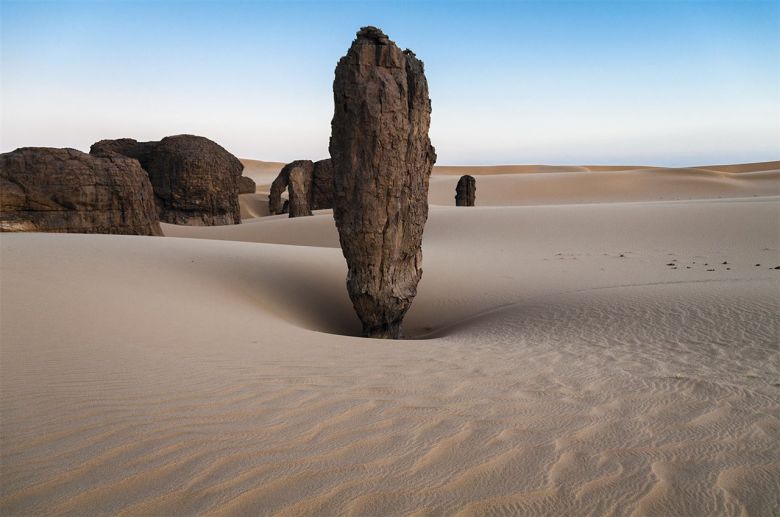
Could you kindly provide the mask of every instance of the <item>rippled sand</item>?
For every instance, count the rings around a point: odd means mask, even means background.
[[[345,266],[329,210],[310,218],[260,217],[237,227],[204,228],[164,226],[167,238],[89,235],[5,234],[0,237],[0,476],[0,514],[261,514],[450,515],[454,514],[623,515],[775,515],[780,504],[780,269],[780,201],[776,172],[704,172],[696,192],[678,188],[682,177],[613,171],[631,203],[620,201],[608,179],[596,177],[586,191],[567,190],[568,173],[502,173],[502,181],[477,178],[478,208],[432,207],[424,242],[424,277],[405,327],[410,340],[393,342],[353,338],[359,328],[344,287]],[[528,177],[557,184],[562,190],[557,203],[524,198],[501,207],[509,180],[522,196]],[[432,200],[448,192],[443,173],[433,178]],[[686,195],[711,199],[660,201]],[[596,202],[603,187],[608,202]]]

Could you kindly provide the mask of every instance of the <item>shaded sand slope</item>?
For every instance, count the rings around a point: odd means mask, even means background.
[[[344,288],[345,268],[330,217],[268,218],[223,230],[244,241],[286,242],[291,245],[199,239],[85,235],[17,234],[0,238],[0,299],[2,475],[0,513],[247,514],[504,514],[770,515],[780,504],[780,391],[777,314],[780,308],[780,233],[777,198],[739,200],[432,210],[424,241],[424,276],[406,325],[407,333],[430,338],[396,342],[374,341],[328,333],[356,333],[358,326]],[[213,239],[220,228],[187,228]]]

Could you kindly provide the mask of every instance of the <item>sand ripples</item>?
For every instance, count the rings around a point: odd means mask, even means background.
[[[694,290],[687,284],[666,292],[662,302],[644,287],[570,294],[553,300],[495,312],[423,347],[408,346],[409,366],[381,362],[384,352],[374,349],[343,364],[318,365],[303,361],[272,365],[274,374],[260,366],[226,364],[223,371],[233,382],[203,381],[196,370],[178,381],[164,397],[158,389],[130,390],[126,380],[87,376],[62,382],[62,398],[71,405],[53,410],[34,395],[24,411],[49,411],[31,427],[4,427],[2,508],[4,513],[57,513],[187,514],[205,511],[218,514],[305,513],[397,514],[410,512],[508,515],[522,513],[571,514],[630,513],[692,515],[771,511],[780,482],[780,465],[766,460],[778,457],[779,390],[774,385],[778,347],[765,325],[775,310],[771,296],[731,297],[721,284],[712,283]],[[153,385],[169,386],[162,370],[146,372]],[[605,340],[603,326],[616,326]],[[664,321],[647,317],[660,311]],[[441,361],[440,346],[450,350]]]

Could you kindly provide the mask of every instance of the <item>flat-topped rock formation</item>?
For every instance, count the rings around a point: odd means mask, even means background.
[[[160,220],[168,223],[192,225],[219,225],[240,223],[240,210],[238,201],[239,183],[243,166],[237,158],[216,143],[204,137],[189,135],[177,135],[164,138],[159,142],[137,142],[131,139],[105,140],[98,142],[92,146],[90,153],[97,156],[105,156],[115,152],[138,160],[149,176],[154,192]]]
[[[428,136],[431,108],[423,65],[410,50],[402,51],[380,30],[374,27],[363,27],[358,33],[349,50],[336,67],[334,85],[334,111],[330,149],[334,175],[334,215],[342,249],[348,265],[347,288],[354,307],[363,325],[363,333],[368,337],[397,338],[401,337],[401,323],[415,296],[422,273],[421,241],[428,212],[428,183],[436,154]]]
[[[27,147],[0,155],[0,231],[35,231],[39,232],[162,235],[150,179],[137,161],[117,154],[105,157],[94,156],[72,149],[39,148]]]
[[[456,206],[475,206],[476,184],[475,178],[470,175],[464,175],[459,180],[456,187],[456,194],[455,198],[456,202]]]

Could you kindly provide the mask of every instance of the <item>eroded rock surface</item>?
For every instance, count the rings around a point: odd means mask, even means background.
[[[293,194],[293,188],[300,190],[301,185],[305,187],[306,193],[307,211],[332,208],[333,198],[333,170],[330,158],[314,162],[307,160],[297,160],[285,165],[272,183],[269,195],[269,212],[273,215],[282,213],[283,204],[282,195],[284,191],[288,189],[288,198],[292,199],[294,195],[300,199],[300,193]],[[301,169],[298,185],[292,187],[290,181],[290,172],[294,169]],[[297,208],[295,212],[304,215],[312,215],[302,208]],[[296,201],[298,207],[302,207],[301,201]],[[291,217],[297,217],[290,211]]]
[[[73,149],[37,148],[21,148],[14,151],[0,155],[0,231],[24,231],[150,235],[162,235],[150,180],[138,161],[118,154],[104,157],[92,156]]]
[[[152,152],[159,143],[155,141],[141,142],[128,138],[123,138],[114,140],[102,140],[93,144],[90,149],[90,154],[97,156],[106,156],[112,153],[117,153],[138,160],[143,168],[145,169]]]
[[[256,191],[256,185],[255,181],[248,177],[241,176],[239,179],[239,194],[254,194]]]
[[[475,206],[476,184],[475,178],[470,175],[464,175],[459,180],[456,187],[456,194],[455,198],[456,202],[456,206]]]
[[[325,159],[314,162],[311,193],[309,198],[311,210],[328,209],[333,208],[333,169],[331,159]]]
[[[396,338],[401,337],[401,323],[415,296],[422,273],[421,241],[428,212],[427,198],[430,172],[437,156],[428,136],[431,108],[423,65],[410,50],[402,51],[377,28],[364,26],[358,33],[349,50],[336,67],[334,86],[334,111],[330,149],[334,175],[334,217],[339,232],[341,246],[348,265],[347,288],[355,309],[363,324],[364,335],[371,337]]]
[[[312,173],[313,165],[311,161],[301,161],[296,163],[289,169],[288,176],[289,212],[289,218],[307,216],[313,215],[309,206],[309,197],[311,192],[312,180]]]
[[[238,201],[239,185],[243,165],[236,157],[214,142],[206,138],[192,135],[168,136],[159,142],[137,142],[131,139],[105,140],[98,142],[92,146],[90,153],[97,156],[106,156],[112,153],[119,153],[138,160],[149,175],[154,191],[160,218],[164,222],[189,225],[219,225],[240,223],[240,210]]]
[[[283,193],[287,188],[289,181],[289,170],[288,168],[290,164],[287,164],[280,172],[271,184],[269,195],[269,213],[272,215],[282,214],[282,210],[283,202],[281,197]]]

